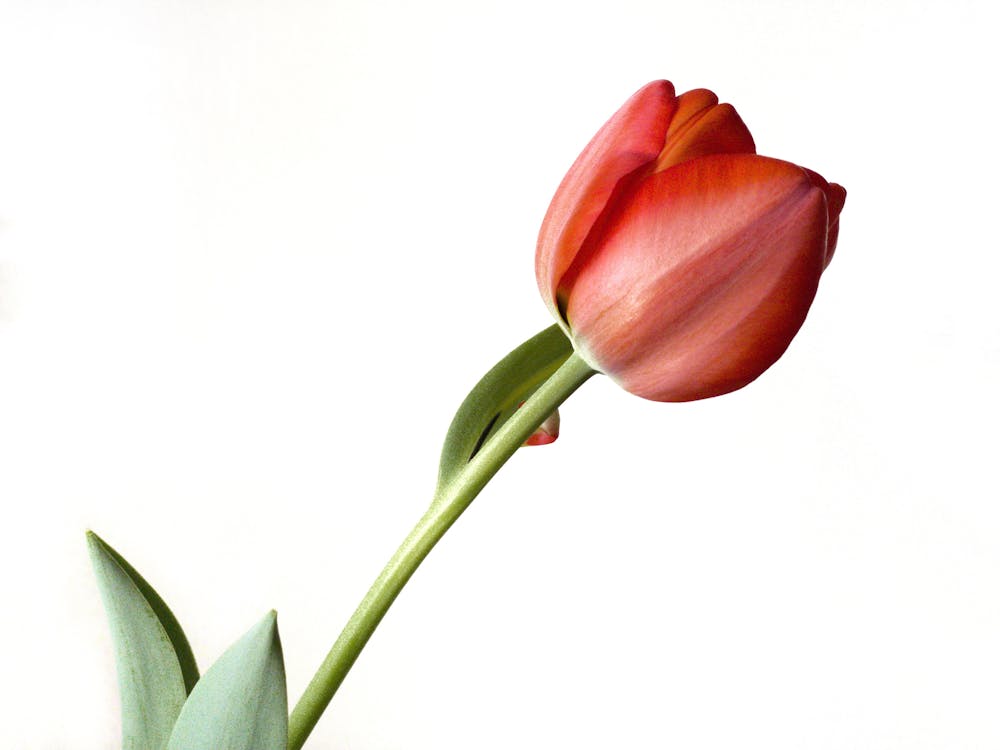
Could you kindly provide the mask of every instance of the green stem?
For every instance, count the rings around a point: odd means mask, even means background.
[[[566,361],[510,418],[446,487],[407,537],[378,577],[346,625],[291,714],[289,722],[288,750],[300,749],[377,626],[399,593],[428,553],[501,467],[548,416],[595,372],[573,352]]]

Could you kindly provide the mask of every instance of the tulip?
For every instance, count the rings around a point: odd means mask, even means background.
[[[752,382],[782,355],[806,317],[821,275],[833,255],[846,190],[810,170],[756,154],[752,136],[731,104],[720,104],[714,93],[700,88],[677,96],[669,81],[656,81],[639,90],[599,131],[572,166],[557,191],[541,226],[536,257],[536,274],[542,296],[584,360],[634,394],[657,401],[687,401],[725,394]]]

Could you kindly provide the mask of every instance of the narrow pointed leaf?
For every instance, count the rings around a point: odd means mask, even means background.
[[[471,391],[458,410],[447,433],[441,457],[438,481],[438,492],[447,485],[456,473],[475,456],[482,447],[526,400],[551,376],[573,351],[572,344],[557,324],[553,325],[517,347],[488,372]]]
[[[275,614],[273,610],[223,654],[207,671],[197,684],[183,707],[167,746],[168,750],[285,750],[287,744],[288,714],[284,667]]]
[[[95,534],[87,533],[91,559],[109,621],[116,658],[122,713],[122,750],[163,750],[189,692],[198,679],[198,670],[188,642],[178,622],[160,596],[124,558]]]

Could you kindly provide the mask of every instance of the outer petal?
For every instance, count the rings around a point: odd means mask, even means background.
[[[827,197],[828,201],[829,217],[827,247],[824,268],[829,265],[835,251],[839,235],[839,215],[846,201],[846,189],[835,183],[830,183]]]
[[[639,89],[598,132],[580,155],[563,180],[552,201],[541,227],[536,256],[536,276],[541,293],[552,312],[559,318],[556,302],[556,290],[563,273],[569,266],[620,179],[643,165],[655,161],[663,146],[667,128],[677,102],[672,84],[666,81],[655,81]]]
[[[678,106],[667,133],[666,142],[657,160],[655,171],[661,171],[690,159],[712,154],[735,153],[755,154],[755,144],[749,131],[731,104],[719,104],[717,96],[712,92],[705,89],[695,89],[681,95],[678,99]]]
[[[694,160],[650,176],[635,191],[630,200],[587,241],[596,247],[575,279],[566,312],[579,350],[592,364],[613,377],[630,392],[658,401],[685,401],[718,395],[740,388],[755,379],[782,354],[805,319],[823,269],[827,229],[827,200],[803,169],[786,162],[750,155],[717,155]]]
[[[846,201],[846,190],[841,186],[835,183],[829,183],[820,175],[812,170],[803,168],[815,185],[824,191],[827,199],[828,215],[828,222],[827,245],[824,268],[829,265],[835,250],[839,233],[839,216]]]

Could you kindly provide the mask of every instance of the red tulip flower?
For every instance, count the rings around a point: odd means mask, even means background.
[[[719,104],[715,94],[702,88],[677,96],[669,81],[655,81],[637,92],[600,130],[572,166],[555,195],[540,230],[535,270],[542,295],[580,354],[593,368],[609,375],[630,392],[656,401],[686,401],[724,394],[750,383],[782,355],[805,319],[821,275],[833,255],[846,191],[809,170],[784,161],[756,155],[752,137],[731,104]]]

